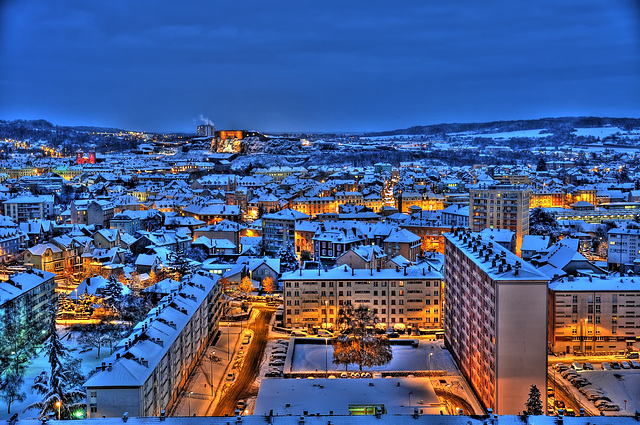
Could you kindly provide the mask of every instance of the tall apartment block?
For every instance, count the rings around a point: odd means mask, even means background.
[[[547,318],[548,278],[514,254],[490,240],[483,240],[480,234],[460,230],[445,235],[445,295],[444,322],[445,340],[460,368],[471,384],[483,405],[502,415],[511,415],[523,411],[531,385],[536,385],[544,396],[547,383]]]
[[[518,253],[524,237],[529,234],[529,221],[530,189],[524,186],[506,185],[490,185],[478,184],[470,190],[469,208],[469,226],[472,231],[477,232],[487,228],[507,229],[516,232],[516,246]]]

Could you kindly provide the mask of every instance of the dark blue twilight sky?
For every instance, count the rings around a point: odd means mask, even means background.
[[[149,131],[193,131],[202,116],[210,118],[218,128],[240,128],[267,131],[362,131],[392,129],[424,124],[575,115],[640,116],[640,4],[637,0],[451,1],[394,2],[390,1],[300,0],[284,1],[246,0],[171,1],[125,0],[5,0],[0,3],[0,119],[45,118],[57,124],[90,124]]]

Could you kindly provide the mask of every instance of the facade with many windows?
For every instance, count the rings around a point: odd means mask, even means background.
[[[519,251],[524,236],[529,234],[529,227],[530,189],[526,187],[509,185],[483,185],[479,184],[470,190],[470,197],[469,226],[472,231],[477,232],[487,228],[506,229],[516,232],[516,241],[517,251]]]
[[[535,385],[539,388],[547,388],[547,277],[517,256],[491,240],[483,240],[481,234],[458,230],[445,235],[445,300],[444,323],[445,341],[463,373],[469,381],[484,406],[500,414],[516,414],[523,410],[523,400],[527,401],[530,385]]]
[[[640,330],[640,278],[603,276],[592,276],[566,277],[551,283],[549,287],[549,338],[552,351],[557,354],[564,353],[601,353],[624,350],[639,346]]]
[[[158,416],[164,410],[169,411],[176,402],[190,375],[207,348],[211,338],[216,332],[223,305],[220,301],[221,293],[217,278],[196,274],[185,276],[177,288],[161,300],[158,306],[150,311],[146,319],[138,324],[131,335],[120,342],[113,355],[105,360],[95,373],[84,384],[87,394],[88,418],[108,417],[121,417],[124,411],[135,417]]]
[[[284,326],[288,328],[297,328],[310,329],[327,326],[331,328],[337,320],[339,310],[343,305],[365,306],[372,310],[380,322],[389,325],[402,324],[413,329],[424,328],[441,328],[442,275],[427,264],[404,268],[386,269],[353,269],[346,265],[327,270],[299,270],[284,274],[280,280],[283,286],[284,302]]]

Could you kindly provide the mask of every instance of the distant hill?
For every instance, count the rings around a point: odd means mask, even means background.
[[[565,133],[577,128],[603,127],[608,125],[626,130],[630,130],[640,128],[640,119],[636,118],[587,117],[562,117],[558,118],[546,118],[526,120],[495,121],[479,123],[445,123],[432,125],[418,126],[388,131],[367,133],[363,134],[370,137],[379,136],[410,135],[425,135],[444,136],[454,133],[470,132],[477,133],[486,133],[509,132],[525,130],[544,129],[551,133]]]

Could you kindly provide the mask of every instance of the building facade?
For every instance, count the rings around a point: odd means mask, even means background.
[[[380,321],[390,327],[396,324],[402,324],[413,329],[426,328],[441,328],[442,275],[426,264],[404,268],[386,269],[354,269],[344,265],[328,270],[300,270],[284,274],[280,280],[283,286],[284,300],[284,312],[283,319],[285,328],[310,329],[326,326],[331,327],[336,323],[340,307],[345,305],[364,306],[370,308]]]
[[[469,197],[470,208],[469,213],[469,227],[475,233],[487,228],[509,229],[516,233],[516,251],[519,252],[523,237],[529,234],[529,223],[530,189],[525,187],[509,185],[485,185],[479,184],[470,190]]]
[[[445,341],[463,373],[473,387],[484,406],[500,414],[516,414],[522,411],[531,385],[546,389],[547,381],[547,290],[548,278],[527,263],[494,242],[482,240],[479,234],[460,230],[445,235],[445,302],[444,321]]]
[[[84,384],[87,395],[87,413],[89,418],[120,417],[126,411],[132,416],[159,416],[162,410],[169,410],[174,404],[210,340],[217,330],[218,322],[222,309],[218,278],[196,274],[186,276],[175,291],[161,300],[158,306],[150,311],[146,319],[138,324],[131,335],[120,343],[112,356],[108,358]]]
[[[549,337],[551,350],[557,354],[565,353],[570,354],[588,353],[597,354],[640,347],[640,282],[637,278],[601,275],[599,276],[571,276],[552,282],[549,286]]]

